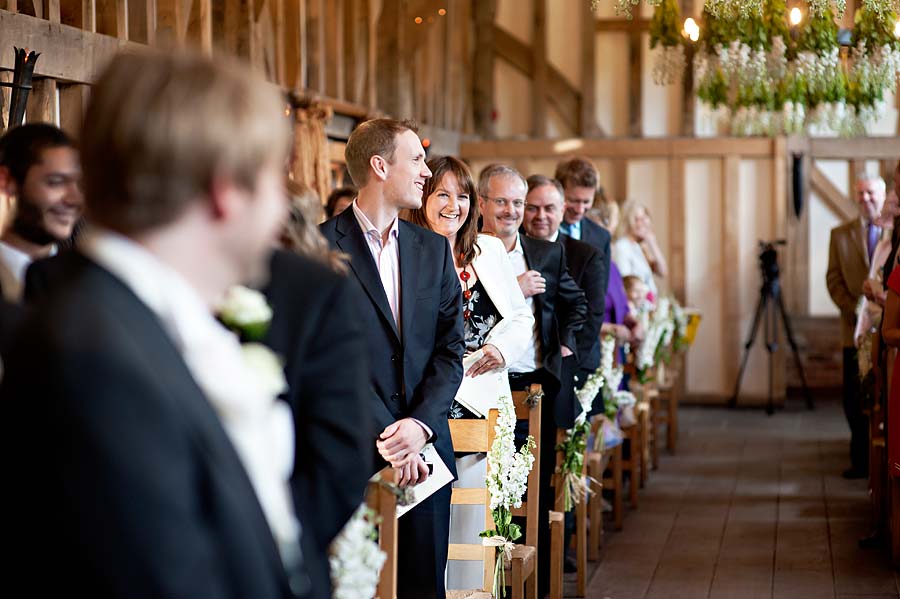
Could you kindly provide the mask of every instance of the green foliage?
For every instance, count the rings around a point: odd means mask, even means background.
[[[675,0],[663,0],[654,10],[649,29],[650,35],[650,47],[654,48],[659,44],[665,47],[670,47],[679,45],[682,41],[681,30],[681,21],[679,3]]]
[[[806,51],[824,54],[838,46],[838,27],[833,9],[829,7],[820,13],[811,12],[801,28],[799,38],[797,42],[797,51]]]
[[[891,11],[879,13],[868,9],[863,5],[857,9],[855,16],[852,37],[854,47],[861,41],[865,42],[866,47],[870,49],[880,46],[897,46],[897,41],[894,35],[894,25],[898,19],[895,12]]]
[[[724,75],[720,69],[716,69],[714,73],[699,84],[697,91],[698,98],[708,103],[714,108],[727,104],[729,87]]]

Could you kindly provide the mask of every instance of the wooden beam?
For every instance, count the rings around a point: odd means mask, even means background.
[[[373,109],[377,103],[377,89],[376,78],[378,71],[377,66],[378,62],[377,45],[377,26],[378,20],[374,14],[375,9],[373,4],[374,0],[365,0],[367,29],[366,70],[365,97],[364,103]]]
[[[736,155],[727,155],[722,161],[722,229],[721,234],[722,264],[726,266],[721,269],[722,281],[722,322],[717,324],[721,327],[723,343],[722,363],[725,381],[736,381],[739,361],[741,357],[741,338],[738,324],[742,315],[742,291],[738,282],[734,280],[734,271],[726,265],[740,265],[741,224],[740,219],[740,157]]]
[[[884,159],[888,160],[895,159],[900,155],[900,137],[867,137],[863,138],[811,138],[809,142],[812,159],[841,159],[845,160],[862,159]]]
[[[594,139],[573,138],[558,140],[522,140],[465,142],[461,144],[461,157],[472,160],[483,160],[529,158],[556,158],[577,153],[594,159],[657,158],[677,156],[696,158],[704,157],[719,158],[729,153],[748,158],[769,158],[772,154],[772,140],[767,138],[720,138]]]
[[[61,0],[60,5],[60,9],[61,23],[91,32],[96,32],[96,13],[94,0]]]
[[[199,46],[202,53],[208,56],[212,56],[213,50],[212,0],[195,0],[195,5],[199,11],[199,18],[198,22],[199,32]]]
[[[570,84],[558,70],[547,64],[547,96],[552,104],[556,107],[560,115],[568,127],[573,131],[579,131],[579,117],[581,110],[582,100],[579,91]],[[534,75],[534,66],[532,54],[530,48],[525,44],[500,27],[494,27],[494,49],[496,56],[507,61],[514,67],[531,79]],[[478,59],[478,53],[476,49],[476,62]]]
[[[307,37],[308,67],[307,85],[321,93],[326,93],[325,40],[325,0],[308,0]],[[391,2],[384,6],[383,10],[387,10],[389,6],[395,4]]]
[[[9,121],[9,117],[11,89],[8,87],[0,86],[0,132],[5,130]],[[11,83],[13,79],[14,71],[0,71],[0,83]]]
[[[224,24],[223,31],[224,46],[230,53],[245,59],[250,58],[251,48],[251,12],[248,0],[225,0],[224,13]],[[169,0],[156,0],[161,3]]]
[[[808,315],[810,311],[809,272],[810,258],[809,254],[810,226],[810,200],[811,196],[810,173],[812,169],[812,161],[807,151],[801,157],[804,180],[802,186],[803,190],[802,209],[798,218],[791,207],[788,222],[787,245],[788,261],[788,275],[787,279],[790,291],[787,295],[788,312],[794,315]],[[786,168],[786,179],[793,176],[792,157]],[[801,140],[787,139],[789,149],[792,145],[796,149]]]
[[[630,20],[622,18],[620,19],[596,19],[595,27],[597,32],[642,32],[649,31],[650,20],[643,18],[634,18]]]
[[[404,47],[405,41],[405,29],[402,22],[406,14],[406,0],[384,3],[378,22],[378,32],[393,31],[394,35],[377,35],[377,106],[388,113],[398,117],[403,113],[410,99],[409,93],[402,93],[401,85],[407,77]]]
[[[582,1],[581,34],[581,59],[582,63],[581,74],[581,94],[580,135],[586,138],[604,135],[597,121],[596,112],[596,29],[594,25],[595,16],[590,4]]]
[[[547,138],[547,4],[547,0],[534,0],[532,50],[532,77],[531,81],[532,111],[532,138]]]
[[[26,122],[31,123],[39,122],[57,124],[57,83],[55,79],[46,78],[33,81],[33,87],[28,97],[26,108]]]
[[[128,40],[128,0],[96,0],[97,26],[98,31],[122,40]]]
[[[628,200],[628,183],[627,179],[628,163],[628,159],[619,157],[621,158],[614,158],[610,160],[612,173],[612,179],[611,183],[607,188],[608,197],[621,204]]]
[[[632,137],[643,137],[642,101],[643,92],[642,59],[644,50],[641,31],[632,31],[629,35],[629,132]]]
[[[16,13],[18,10],[18,0],[4,0],[2,5],[5,10],[9,12]]]
[[[475,131],[477,135],[487,139],[495,137],[494,56],[498,50],[495,39],[498,29],[494,24],[497,7],[497,0],[481,0],[474,3],[473,11],[475,48],[474,48],[473,81],[473,106]]]
[[[298,89],[306,87],[305,75],[306,53],[305,42],[306,38],[305,15],[305,0],[287,0],[284,4],[284,66],[285,86],[290,89]]]
[[[846,195],[840,192],[821,170],[817,167],[813,166],[810,173],[810,182],[812,190],[816,192],[829,209],[844,222],[855,217],[855,212],[848,206],[849,202]],[[852,178],[851,180],[851,190],[852,188]]]
[[[68,82],[92,83],[106,63],[120,50],[139,46],[116,38],[89,32],[69,26],[41,21],[29,16],[0,11],[0,48],[26,47],[43,53],[36,64],[35,75],[52,78]],[[0,52],[0,69],[14,69],[13,52]],[[73,52],[71,48],[90,48],[91,52]]]
[[[771,183],[772,237],[776,239],[787,239],[787,215],[788,211],[787,196],[788,187],[786,142],[784,136],[773,139],[773,156],[771,164]],[[773,385],[777,396],[781,390],[786,390],[786,375],[785,342],[778,345],[773,363]],[[792,272],[783,272],[782,279],[782,288],[790,289]]]

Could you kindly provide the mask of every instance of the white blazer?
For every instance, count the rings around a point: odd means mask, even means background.
[[[485,339],[485,344],[492,344],[501,352],[507,366],[516,362],[528,350],[533,346],[534,316],[526,301],[515,276],[504,245],[499,238],[479,233],[477,241],[480,251],[472,265],[485,290],[501,316],[501,320],[494,326]]]

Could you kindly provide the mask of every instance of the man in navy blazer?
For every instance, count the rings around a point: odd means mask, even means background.
[[[601,284],[604,296],[608,285],[611,256],[611,236],[604,228],[584,216],[592,206],[599,183],[599,176],[593,164],[586,159],[576,157],[560,162],[557,166],[554,178],[559,181],[563,188],[565,209],[560,230],[574,239],[589,244],[598,250],[603,266]]]
[[[351,280],[357,285],[360,318],[370,357],[370,398],[377,430],[371,444],[382,467],[387,462],[400,471],[400,484],[415,484],[428,478],[428,469],[419,454],[427,442],[433,444],[439,456],[455,475],[455,463],[447,418],[450,405],[462,379],[463,331],[461,288],[446,238],[399,219],[400,210],[420,207],[424,183],[431,173],[425,163],[425,153],[412,123],[377,118],[359,125],[349,138],[345,152],[349,172],[360,193],[350,208],[321,226],[322,233],[338,249],[350,256]],[[448,551],[451,486],[447,485],[399,519],[398,598],[445,598],[444,575]]]

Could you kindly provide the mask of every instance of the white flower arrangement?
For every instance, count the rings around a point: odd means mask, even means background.
[[[330,572],[333,588],[332,599],[370,599],[375,596],[381,570],[388,556],[380,548],[377,541],[376,515],[363,504],[359,507],[338,536],[332,543],[329,559]]]
[[[272,312],[263,294],[258,291],[241,286],[234,286],[228,290],[217,312],[219,320],[228,328],[236,331],[244,338],[254,341],[262,339],[265,335],[272,317]]]
[[[676,46],[663,46],[659,48],[655,55],[652,71],[653,81],[658,85],[671,85],[677,82],[683,74],[686,63],[684,48],[680,45]]]
[[[527,480],[534,462],[534,456],[531,450],[535,447],[534,439],[530,434],[518,452],[515,448],[515,425],[516,421],[515,408],[511,397],[502,395],[499,399],[499,411],[497,423],[495,427],[495,438],[487,456],[488,472],[485,482],[491,497],[490,508],[496,530],[486,530],[481,533],[484,546],[496,546],[497,560],[494,574],[493,597],[505,596],[505,577],[504,568],[516,540],[521,537],[521,528],[512,521],[512,509],[520,507],[527,488]]]
[[[635,358],[635,366],[638,372],[638,378],[642,383],[647,381],[647,372],[657,363],[659,349],[667,344],[667,340],[671,341],[671,336],[675,326],[671,316],[670,301],[667,297],[661,297],[658,301],[656,308],[652,314],[646,332],[645,338],[638,348]]]
[[[721,18],[729,18],[746,17],[752,14],[759,14],[762,10],[763,4],[763,0],[706,0],[705,5],[705,9],[712,14]]]

